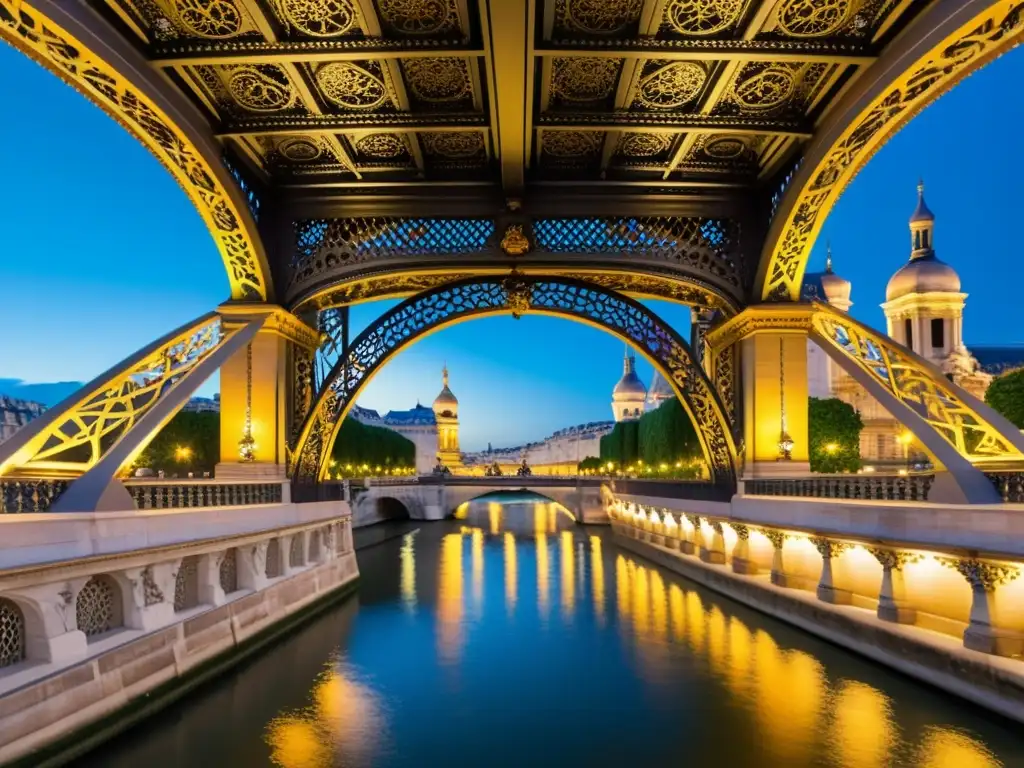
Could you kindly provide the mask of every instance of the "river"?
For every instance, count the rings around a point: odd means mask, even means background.
[[[919,766],[953,768],[1024,765],[1024,738],[1015,726],[690,583],[615,546],[609,531],[579,527],[555,505],[517,498],[508,503],[477,503],[462,511],[464,519],[430,524],[360,551],[360,591],[263,652],[75,764],[99,768],[241,766],[282,768],[484,766],[720,766],[732,768],[815,766]]]

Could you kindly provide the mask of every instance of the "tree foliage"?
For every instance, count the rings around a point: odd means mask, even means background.
[[[186,476],[189,471],[201,477],[203,472],[212,473],[219,460],[220,448],[220,414],[212,412],[179,412],[170,420],[136,459],[135,466],[164,471],[166,475]]]
[[[985,402],[991,407],[1020,429],[1024,429],[1024,369],[1007,373],[993,380],[985,394]]]
[[[416,450],[413,442],[394,431],[387,428],[363,424],[352,417],[344,420],[340,428],[332,450],[332,459],[340,465],[367,466],[385,468],[414,466]]]
[[[854,472],[860,467],[860,434],[863,428],[863,423],[859,414],[850,404],[836,398],[821,399],[812,397],[809,399],[808,426],[810,470],[821,473]]]
[[[675,398],[671,398],[653,411],[646,413],[638,420],[617,423],[611,433],[601,438],[600,462],[614,462],[621,467],[629,465],[640,459],[647,465],[674,464],[681,461],[687,463],[703,456],[696,430],[681,403]]]

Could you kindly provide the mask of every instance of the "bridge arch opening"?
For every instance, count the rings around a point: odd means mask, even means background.
[[[734,486],[736,477],[736,449],[726,412],[716,390],[700,366],[687,343],[650,309],[630,298],[595,285],[569,278],[531,277],[514,273],[506,276],[488,276],[457,281],[414,296],[381,316],[351,344],[349,353],[338,360],[326,378],[296,442],[294,476],[295,482],[316,483],[325,477],[333,444],[342,422],[363,389],[390,359],[416,342],[444,328],[476,318],[506,313],[518,317],[526,313],[569,319],[608,332],[626,342],[649,361],[668,382],[696,428],[708,468],[715,482]]]

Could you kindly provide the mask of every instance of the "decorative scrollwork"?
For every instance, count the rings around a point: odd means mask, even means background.
[[[848,22],[859,4],[856,0],[786,0],[778,10],[778,25],[787,35],[804,38],[829,36],[836,33]]]
[[[223,553],[218,569],[219,583],[225,595],[235,592],[238,588],[237,569],[237,549],[231,548]]]
[[[849,544],[819,536],[812,536],[808,538],[810,542],[824,559],[831,559],[837,557],[849,548]]]
[[[347,109],[368,110],[382,105],[388,98],[388,91],[383,81],[368,70],[348,62],[331,62],[320,67],[315,74],[316,82],[326,98],[336,105]]]
[[[478,132],[461,131],[459,132],[427,132],[420,134],[420,142],[424,150],[429,154],[451,159],[462,159],[481,155],[484,151],[484,142],[483,135]]]
[[[798,300],[804,272],[813,242],[827,214],[845,186],[885,140],[914,115],[970,72],[1016,44],[1024,27],[1024,5],[1018,0],[1003,0],[991,4],[955,32],[923,55],[851,121],[838,139],[807,174],[799,189],[791,187],[788,193],[796,197],[785,209],[786,220],[778,237],[768,244],[762,258],[765,262],[760,272],[764,277],[757,293],[765,300]]]
[[[377,5],[381,18],[386,24],[399,33],[413,35],[431,35],[450,31],[458,27],[458,12],[453,0],[378,0]]]
[[[727,415],[731,424],[736,424],[736,367],[735,363],[736,353],[736,345],[731,345],[720,350],[714,358],[714,381]]]
[[[707,78],[707,73],[703,66],[696,62],[684,62],[668,63],[643,76],[640,81],[634,103],[639,106],[651,109],[674,109],[694,101],[701,91]]]
[[[278,153],[287,160],[297,163],[307,163],[318,159],[323,153],[322,147],[311,138],[301,137],[288,137],[281,140],[277,147]]]
[[[530,249],[530,244],[529,240],[523,232],[522,225],[514,224],[509,226],[501,242],[501,248],[507,254],[513,256],[520,256],[526,254]]]
[[[595,131],[549,131],[543,133],[543,151],[555,157],[571,159],[583,158],[596,154],[601,148],[603,133]]]
[[[242,31],[243,14],[233,0],[174,0],[174,11],[181,26],[186,30],[196,36],[211,39],[231,38]]]
[[[291,107],[295,98],[286,74],[282,69],[274,65],[244,65],[231,70],[227,77],[226,85],[233,99],[245,109],[256,112],[275,112]]]
[[[460,101],[472,95],[470,76],[464,59],[452,57],[413,58],[402,64],[407,84],[414,97],[421,101],[432,103],[446,103]]]
[[[922,560],[920,555],[911,553],[904,550],[897,550],[879,547],[869,547],[868,550],[876,559],[883,568],[883,569],[901,571],[907,564],[911,564]]]
[[[725,160],[733,160],[742,156],[747,150],[747,142],[743,137],[737,136],[723,136],[709,139],[703,148],[704,153],[713,158]]]
[[[1020,567],[1016,565],[1009,565],[982,561],[975,558],[958,558],[938,557],[940,563],[957,571],[968,581],[972,588],[989,592],[1016,579],[1020,574]]]
[[[592,102],[604,99],[611,95],[616,86],[622,61],[618,59],[591,57],[563,57],[555,59],[552,66],[551,85],[551,95],[571,102]]]
[[[299,31],[314,37],[331,37],[351,32],[357,23],[357,17],[350,0],[275,0],[275,5],[279,11],[279,15],[288,23]]]
[[[738,20],[745,4],[745,0],[671,0],[665,11],[665,22],[676,32],[683,35],[711,35],[728,29],[734,26]]]
[[[89,579],[79,592],[76,599],[76,608],[77,628],[88,637],[93,637],[107,632],[122,625],[123,614],[119,587],[109,575],[96,575]]]
[[[460,320],[523,309],[524,301],[528,310],[562,316],[598,325],[635,345],[651,358],[673,387],[697,428],[710,470],[716,481],[730,485],[735,482],[735,449],[724,413],[712,386],[694,360],[686,343],[669,327],[638,302],[590,285],[559,278],[516,276],[514,286],[498,275],[453,283],[417,296],[391,310],[354,340],[347,356],[337,363],[304,428],[297,449],[296,481],[316,482],[326,470],[331,444],[346,414],[368,379],[398,351],[423,335]]]
[[[639,133],[631,133],[624,136],[620,141],[618,151],[622,155],[632,157],[656,157],[667,151],[672,143],[673,137],[669,134]]]
[[[777,108],[787,103],[795,92],[795,81],[793,72],[785,67],[767,66],[748,73],[744,72],[737,78],[734,88],[734,96],[737,103],[743,108],[751,110],[768,110]]]
[[[513,318],[518,319],[529,310],[531,304],[532,286],[518,274],[514,272],[502,282],[502,287],[506,294],[505,303],[511,311]]]
[[[638,21],[643,7],[643,0],[560,0],[557,7],[557,12],[562,26],[568,29],[586,33],[606,35],[620,32]]]
[[[386,159],[398,158],[408,154],[408,148],[403,138],[396,134],[378,133],[368,135],[356,141],[354,146],[359,153],[367,157]]]
[[[161,110],[113,67],[101,59],[72,36],[30,6],[17,0],[0,0],[0,36],[44,65],[91,99],[140,140],[171,172],[189,195],[218,243],[235,299],[266,299],[268,294],[267,271],[257,248],[258,238],[247,230],[227,190],[193,144]]]

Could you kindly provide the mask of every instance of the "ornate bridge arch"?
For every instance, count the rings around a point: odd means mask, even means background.
[[[858,81],[834,109],[805,152],[778,204],[761,256],[753,293],[755,300],[799,300],[802,281],[811,249],[827,215],[843,190],[879,148],[918,113],[968,75],[1018,44],[1024,35],[1024,3],[1019,0],[937,0],[914,23],[918,32],[892,44]]]
[[[526,313],[554,316],[578,321],[609,332],[631,344],[653,364],[670,383],[696,427],[713,479],[733,485],[736,477],[736,449],[724,409],[711,382],[697,364],[688,345],[675,331],[646,307],[625,296],[585,282],[564,278],[532,277],[515,274],[503,276],[488,276],[458,281],[416,295],[384,315],[353,342],[348,355],[338,360],[327,378],[300,433],[293,456],[295,481],[316,482],[324,476],[333,442],[345,416],[366,384],[396,353],[437,330],[473,318],[506,313],[517,317]]]
[[[140,54],[122,41],[103,40],[91,27],[90,10],[85,3],[56,4],[47,0],[34,0],[31,6],[18,0],[0,0],[0,38],[20,50],[92,101],[140,141],[167,168],[192,201],[216,241],[228,275],[232,300],[264,301],[273,298],[271,274],[249,205],[255,207],[254,193],[220,160],[220,151],[207,126],[190,114],[195,111],[184,99],[161,88],[159,77]]]

